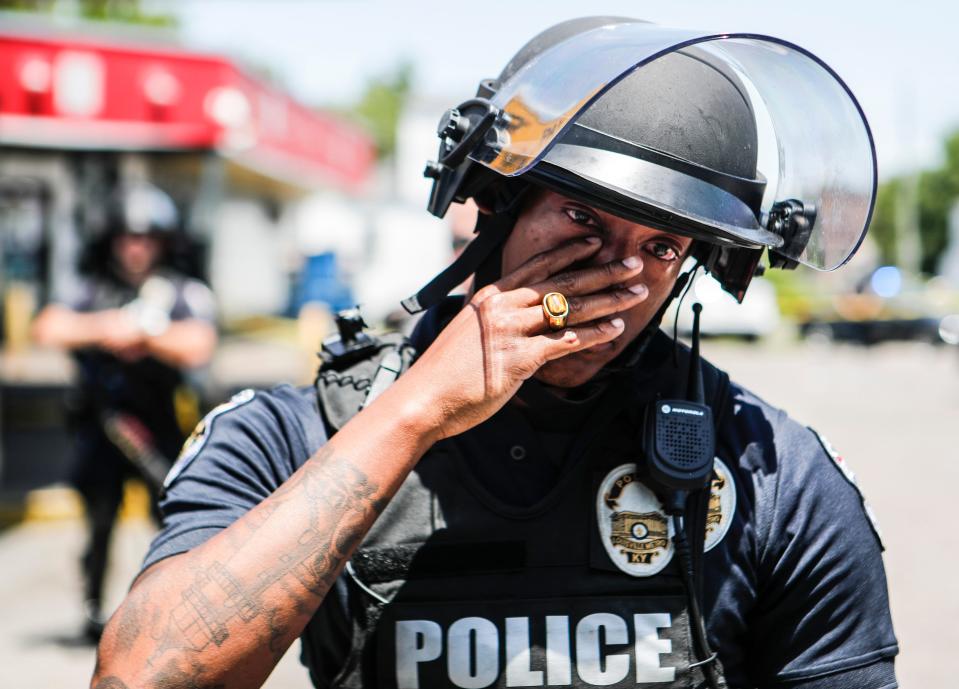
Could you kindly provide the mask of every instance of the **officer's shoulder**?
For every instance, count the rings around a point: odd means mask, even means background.
[[[312,388],[282,384],[269,389],[244,389],[210,410],[197,427],[206,436],[213,433],[224,434],[244,433],[257,437],[272,437],[283,436],[296,443],[315,444],[311,437],[322,431],[315,396]]]
[[[795,475],[809,474],[819,470],[829,459],[818,434],[813,430],[796,419],[785,410],[770,403],[751,390],[731,380],[730,387],[730,408],[726,417],[725,431],[742,451],[743,462],[753,469],[760,468],[770,473],[786,472]]]
[[[257,425],[270,424],[284,427],[311,426],[317,424],[318,414],[316,395],[312,386],[296,386],[289,384],[281,384],[267,389],[247,389],[238,393],[218,408],[230,412],[231,420]]]
[[[254,463],[259,463],[260,450],[267,448],[265,460],[295,468],[326,441],[320,421],[314,391],[309,387],[297,387],[285,384],[266,390],[244,389],[215,407],[203,417],[186,441],[164,484],[168,489],[186,470],[206,466],[209,462],[197,462],[199,457],[213,457],[228,454],[232,462],[239,455]]]
[[[163,280],[170,284],[180,293],[184,291],[197,292],[208,292],[212,295],[212,290],[206,282],[201,279],[176,270],[172,268],[164,266],[154,272],[153,277]]]

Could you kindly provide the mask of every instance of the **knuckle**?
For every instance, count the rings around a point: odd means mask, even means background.
[[[504,300],[504,296],[502,292],[497,292],[489,296],[484,303],[488,303],[490,308],[500,308],[502,305]]]
[[[485,297],[479,304],[480,312],[487,317],[495,316],[501,307],[503,299],[501,293],[495,292]]]
[[[506,306],[506,297],[501,293],[497,293],[492,295],[479,305],[479,310],[482,321],[495,332],[504,332],[513,328],[515,323],[515,319]]]
[[[561,289],[570,290],[574,289],[576,284],[576,279],[571,273],[563,273],[555,276],[554,280],[555,284]]]
[[[493,285],[486,285],[475,293],[472,300],[475,303],[484,303],[492,297],[500,293],[497,287]]]
[[[611,326],[605,321],[600,321],[592,325],[593,331],[598,335],[604,336],[611,330]]]
[[[578,313],[583,310],[584,306],[583,300],[577,297],[567,297],[567,303],[571,314],[572,313]]]
[[[620,304],[626,301],[626,293],[620,290],[615,290],[617,291],[610,292],[607,296],[612,302],[616,304]]]
[[[497,311],[492,317],[494,326],[498,331],[503,332],[511,330],[515,327],[515,319],[503,311]],[[511,344],[506,347],[511,349]]]
[[[550,260],[548,254],[538,254],[531,259],[530,265],[536,272],[548,271],[550,264]]]

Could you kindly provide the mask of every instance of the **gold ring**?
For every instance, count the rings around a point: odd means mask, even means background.
[[[566,327],[569,313],[569,305],[567,300],[564,295],[558,292],[550,292],[543,297],[542,304],[543,311],[548,323],[549,328],[554,331],[560,330]]]

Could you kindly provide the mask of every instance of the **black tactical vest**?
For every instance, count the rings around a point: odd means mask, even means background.
[[[566,686],[690,688],[702,685],[703,676],[694,663],[686,596],[671,549],[666,519],[649,506],[652,494],[642,488],[644,470],[635,410],[648,400],[633,399],[631,405],[620,395],[600,403],[590,425],[572,450],[562,479],[544,499],[526,509],[504,504],[481,485],[469,467],[484,459],[466,436],[439,442],[423,457],[376,522],[304,634],[304,655],[318,686],[395,689]],[[726,377],[704,363],[707,395],[715,411],[725,404]],[[662,381],[646,381],[645,390],[663,390]]]

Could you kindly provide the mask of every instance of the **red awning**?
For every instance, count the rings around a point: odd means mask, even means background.
[[[322,185],[355,188],[370,177],[374,161],[374,144],[364,132],[333,117],[307,109],[273,87],[250,76],[224,58],[175,49],[115,44],[100,39],[26,36],[0,31],[0,146],[24,146],[74,150],[157,151],[212,150],[259,174],[305,186]]]

